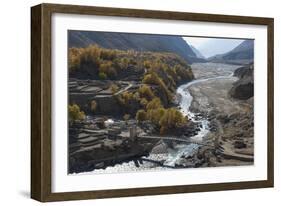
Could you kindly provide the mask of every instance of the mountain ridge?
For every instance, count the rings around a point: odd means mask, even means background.
[[[191,45],[189,45],[198,58],[206,59],[203,55],[197,48],[190,44]]]
[[[161,35],[141,34],[120,33],[110,32],[104,32],[82,31],[78,31],[70,30],[68,33],[68,43],[69,47],[86,47],[92,44],[96,44],[104,48],[112,49],[129,50],[131,49],[139,51],[165,52],[176,53],[189,63],[200,62],[205,62],[206,60],[197,57],[190,45],[186,43],[184,39],[178,36]]]
[[[254,40],[245,40],[236,47],[230,51],[223,54],[219,54],[208,58],[208,61],[215,62],[225,63],[248,64],[252,62],[253,62],[254,54]]]

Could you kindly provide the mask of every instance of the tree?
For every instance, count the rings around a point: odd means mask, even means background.
[[[94,100],[92,101],[91,102],[91,109],[94,113],[96,111],[97,107],[98,106],[96,101]]]
[[[99,75],[99,79],[103,80],[107,79],[107,75],[103,72],[99,72],[98,77]]]
[[[138,112],[136,114],[136,120],[140,122],[146,120],[146,112],[145,111],[141,109],[142,110],[138,110]]]
[[[101,63],[99,67],[99,72],[103,72],[102,73],[106,74],[106,76],[112,79],[114,79],[117,75],[117,73],[115,69],[113,68],[112,63],[111,61],[108,61]]]
[[[73,104],[68,106],[69,117],[70,121],[82,120],[85,119],[85,113],[79,109],[81,108],[76,104]]]
[[[146,109],[149,110],[157,109],[159,108],[163,108],[163,106],[160,99],[157,97],[156,97],[151,100],[153,101],[151,101],[146,105]]]
[[[81,49],[75,48],[70,48],[69,51],[69,66],[70,72],[72,72],[76,70],[78,67],[79,69],[80,64],[80,61]]]
[[[128,124],[128,120],[130,119],[130,114],[125,114],[123,117],[124,121],[125,119],[126,124]]]
[[[114,95],[119,89],[119,88],[116,84],[112,84],[110,88],[110,89]]]
[[[149,101],[153,99],[155,96],[150,87],[151,86],[146,85],[142,85],[144,86],[141,86],[138,90],[139,93],[141,98],[144,98]]]
[[[145,108],[148,102],[145,98],[141,98],[140,100],[140,104]]]
[[[151,72],[151,73],[145,75],[142,81],[142,82],[146,84],[159,85],[160,80],[158,76],[155,72]]]
[[[181,112],[174,108],[168,108],[160,119],[159,123],[160,129],[160,133],[163,134],[170,130],[175,129],[181,126],[185,123],[186,123],[186,119],[184,117]]]

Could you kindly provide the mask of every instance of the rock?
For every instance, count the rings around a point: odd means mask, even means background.
[[[248,146],[242,141],[235,141],[234,143],[234,147],[238,149],[246,148]]]
[[[100,162],[100,163],[95,164],[95,168],[97,169],[101,169],[104,168],[105,165],[104,162]]]
[[[238,68],[234,73],[235,74],[240,78],[238,81],[233,84],[233,86],[229,92],[230,96],[237,99],[246,100],[254,96],[254,87],[253,68],[253,64],[250,65],[245,67]]]

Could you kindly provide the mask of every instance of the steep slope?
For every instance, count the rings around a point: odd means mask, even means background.
[[[199,46],[197,47],[206,58],[208,58],[217,54],[223,54],[231,50],[239,45],[242,41],[243,40],[234,39],[216,38],[209,38],[208,40]]]
[[[205,59],[205,58],[198,49],[197,50],[194,46],[190,45],[191,48],[196,55],[197,58]]]
[[[254,81],[253,74],[254,68],[253,64],[249,64],[249,65],[236,69],[234,73],[234,76],[236,76],[240,79],[234,83],[229,93],[232,97],[237,99],[246,100],[254,96]]]
[[[208,58],[209,61],[214,62],[231,63],[244,64],[248,64],[252,62],[253,62],[254,54],[254,40],[246,40],[244,41],[232,50],[224,54],[217,55],[212,57]]]
[[[191,63],[204,60],[198,58],[194,52],[188,44],[181,37],[175,36],[161,35],[139,34],[118,33],[106,32],[80,31],[72,31],[72,30],[68,32],[68,41],[69,47],[86,47],[92,44],[97,44],[102,47],[111,49],[128,50],[132,49],[138,51],[166,52],[176,53],[189,63]]]

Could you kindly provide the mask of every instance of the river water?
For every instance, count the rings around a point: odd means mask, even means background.
[[[178,87],[176,91],[180,98],[179,103],[180,111],[192,121],[200,125],[200,131],[194,136],[189,138],[198,142],[204,141],[204,137],[208,134],[209,130],[209,121],[203,116],[199,116],[192,112],[190,108],[193,98],[190,93],[188,88],[196,84],[211,80],[229,78],[233,78],[233,70],[231,69],[226,72],[224,71],[222,75],[209,77],[202,77],[182,85]],[[165,166],[172,167],[180,160],[182,156],[190,156],[197,152],[199,145],[191,143],[192,144],[178,144],[172,149],[168,149],[168,153],[160,154],[151,154],[146,158],[152,160],[165,162],[164,163]],[[154,163],[148,162],[144,162],[137,167],[135,165],[133,161],[129,162],[115,165],[115,166],[104,168],[106,169],[100,169],[89,172],[81,173],[86,174],[113,173],[128,172],[151,170],[160,170],[169,169],[166,167],[160,167]],[[215,66],[211,63],[205,63],[204,67],[209,66]]]

